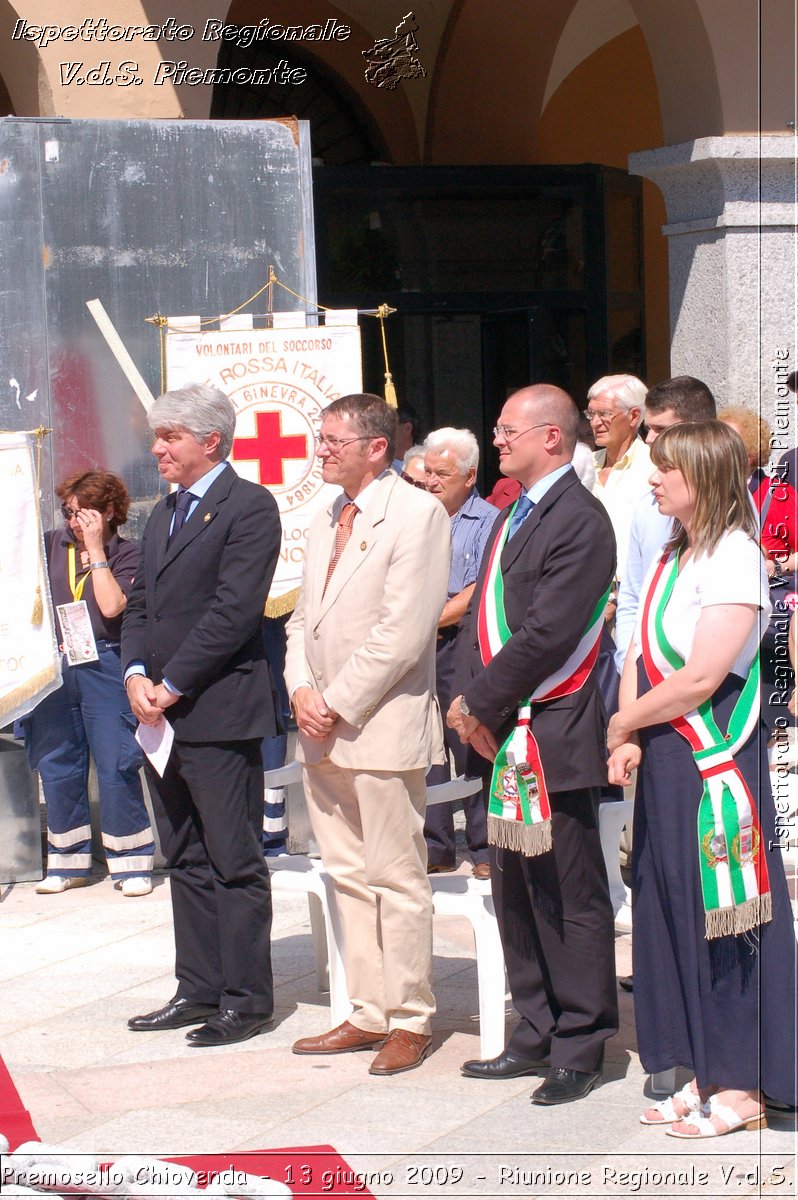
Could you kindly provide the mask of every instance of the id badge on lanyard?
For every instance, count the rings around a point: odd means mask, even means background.
[[[68,665],[73,666],[98,660],[98,653],[87,605],[81,598],[88,574],[76,583],[75,547],[70,545],[68,549],[68,568],[70,589],[74,598],[73,603],[56,606],[62,632],[64,649]]]

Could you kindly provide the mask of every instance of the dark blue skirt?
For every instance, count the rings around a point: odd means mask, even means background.
[[[693,1069],[699,1087],[762,1089],[772,1098],[796,1104],[796,983],[798,955],[783,863],[775,838],[775,813],[767,761],[765,728],[761,725],[735,758],[752,794],[758,803],[773,905],[773,920],[746,935],[708,940],[704,937],[704,911],[701,893],[696,821],[702,786],[688,743],[668,723],[640,731],[644,755],[638,778],[633,840],[633,941],[634,997],[638,1046],[643,1068],[654,1074],[681,1065]],[[743,681],[730,675],[715,695],[712,707],[723,731]],[[640,661],[639,694],[651,688]]]

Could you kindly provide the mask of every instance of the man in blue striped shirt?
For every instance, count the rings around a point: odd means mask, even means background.
[[[480,448],[471,430],[445,427],[431,433],[424,443],[426,488],[441,500],[450,516],[452,532],[452,559],[448,588],[448,598],[440,617],[436,657],[436,690],[442,713],[446,713],[453,697],[452,687],[457,633],[474,589],[482,555],[497,515],[496,509],[479,496],[475,483]],[[450,804],[441,804],[428,809],[425,828],[428,851],[428,873],[453,870],[456,865],[453,813]],[[480,793],[463,801],[466,823],[466,840],[475,877],[486,879],[489,875],[485,802]],[[465,748],[454,731],[445,728],[446,743],[459,776],[465,769]],[[448,781],[450,777],[449,763],[429,769],[427,785]]]

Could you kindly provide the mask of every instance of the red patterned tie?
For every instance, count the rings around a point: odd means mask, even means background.
[[[324,587],[325,593],[336,566],[351,535],[355,516],[358,511],[357,505],[353,502],[348,502],[342,507],[339,517],[333,553],[329,564]]]

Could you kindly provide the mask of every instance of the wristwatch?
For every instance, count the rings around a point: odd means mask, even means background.
[[[459,699],[459,705],[460,711],[462,715],[468,717],[472,715],[470,708],[464,697],[461,696]]]

